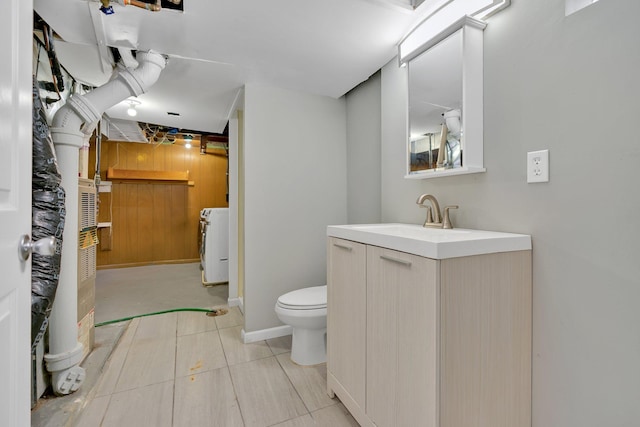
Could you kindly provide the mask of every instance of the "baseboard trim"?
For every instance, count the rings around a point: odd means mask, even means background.
[[[241,298],[237,297],[235,298],[228,298],[228,305],[229,307],[242,306],[242,303]],[[242,307],[241,310],[242,312]]]
[[[242,341],[246,344],[259,341],[290,335],[292,334],[292,327],[289,325],[283,325],[277,327],[259,330],[258,331],[246,332],[242,328],[241,335]]]

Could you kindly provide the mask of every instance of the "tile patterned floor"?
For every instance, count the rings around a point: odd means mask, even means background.
[[[243,317],[235,306],[225,316],[209,317],[199,312],[179,312],[133,319],[109,359],[76,423],[78,427],[114,426],[121,427],[206,427],[210,426],[231,427],[326,427],[359,426],[337,399],[330,399],[326,393],[326,369],[325,364],[302,368],[290,360],[291,338],[285,337],[243,345],[240,339]]]

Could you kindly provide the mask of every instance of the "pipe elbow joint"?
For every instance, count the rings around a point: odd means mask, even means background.
[[[55,114],[53,117],[51,127],[58,128],[65,127],[69,125],[71,120],[75,119],[75,113],[69,105],[65,103]]]
[[[151,51],[146,52],[139,52],[136,58],[139,64],[137,68],[133,70],[124,69],[119,72],[119,77],[121,77],[129,87],[134,95],[137,96],[147,92],[149,88],[158,80],[161,72],[165,67],[167,62],[164,56],[158,53]]]
[[[164,56],[158,53],[150,51],[138,53],[138,67],[132,70],[120,69],[112,80],[104,85],[84,95],[77,94],[70,97],[65,104],[54,116],[52,127],[74,132],[81,132],[88,136],[93,132],[95,125],[105,110],[126,98],[133,95],[137,96],[146,92],[158,79],[161,72],[166,66],[166,60]]]
[[[84,96],[76,94],[68,98],[67,102],[63,106],[55,115],[52,124],[52,128],[66,128],[75,131],[79,130],[89,136],[93,131],[92,125],[100,119],[102,112],[96,109],[94,105],[87,99]]]

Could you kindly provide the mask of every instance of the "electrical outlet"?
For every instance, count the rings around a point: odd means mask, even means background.
[[[539,150],[541,151],[527,152],[527,183],[549,182],[549,150]]]

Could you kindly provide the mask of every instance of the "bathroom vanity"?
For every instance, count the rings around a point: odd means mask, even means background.
[[[394,427],[527,427],[531,425],[531,313],[532,281],[530,236],[463,229],[443,230],[405,224],[328,226],[327,380],[329,395],[337,395],[361,426]]]

